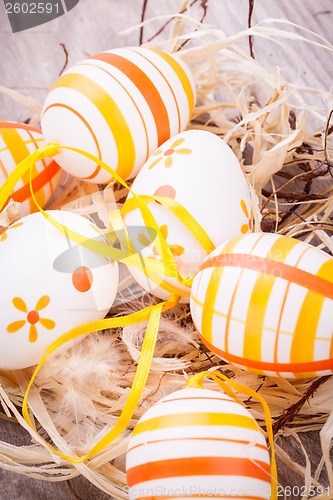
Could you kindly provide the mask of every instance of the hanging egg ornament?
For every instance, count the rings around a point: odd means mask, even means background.
[[[0,121],[0,188],[10,174],[14,171],[18,164],[39,148],[45,145],[45,141],[39,129],[26,124]],[[35,196],[39,204],[44,207],[50,199],[59,183],[62,174],[62,170],[54,160],[48,158],[37,162],[33,167],[32,172],[32,185]],[[10,198],[20,203],[20,215],[25,216],[38,210],[31,196],[30,185],[30,171],[28,171],[18,181]]]
[[[212,248],[233,237],[249,232],[252,228],[251,199],[248,185],[237,158],[229,146],[215,134],[200,130],[190,130],[173,137],[161,146],[145,164],[134,181],[132,188],[137,195],[154,195],[172,198],[182,205],[201,226],[212,241]],[[193,235],[169,209],[157,201],[147,204],[153,215],[175,258],[179,271],[185,276],[194,276],[207,253]],[[139,269],[130,266],[129,270],[137,282],[146,290],[164,300],[170,296],[170,292],[183,297],[182,301],[189,301],[190,289],[182,285],[175,279],[161,276],[158,283],[150,279]],[[133,243],[145,258],[160,259],[148,230],[133,235]],[[144,225],[140,210],[134,210],[125,215],[124,220],[127,227],[140,227]]]
[[[144,414],[135,427],[129,442],[126,464],[130,500],[161,498],[172,500],[189,497],[194,498],[208,497],[245,499],[250,498],[270,499],[270,460],[264,436],[259,426],[248,410],[240,403],[226,395],[211,390],[192,388],[187,388],[173,393],[162,399]]]
[[[10,226],[6,232],[0,235],[0,264],[1,278],[0,301],[1,305],[0,326],[0,369],[13,370],[35,365],[50,345],[66,332],[87,322],[98,320],[104,317],[113,303],[118,288],[118,265],[105,257],[71,240],[68,236],[56,228],[39,212],[27,216]],[[47,214],[67,228],[90,240],[105,241],[103,235],[96,225],[82,216],[70,212],[60,211],[48,211]]]
[[[331,374],[333,369],[333,259],[326,253],[308,244],[293,238],[269,233],[254,233],[226,242],[213,251],[203,263],[194,280],[191,292],[191,315],[204,343],[212,351],[223,359],[237,366],[258,374],[291,378],[313,377]]]
[[[185,129],[191,117],[195,101],[195,91],[194,84],[190,71],[178,56],[159,50],[140,47],[130,47],[102,52],[77,64],[63,73],[54,84],[45,101],[42,116],[42,128],[44,136],[51,142],[78,148],[92,154],[102,160],[124,179],[133,178],[156,148],[170,137]],[[106,183],[112,180],[112,176],[95,163],[81,155],[62,149],[56,160],[67,172],[86,181],[97,183]]]

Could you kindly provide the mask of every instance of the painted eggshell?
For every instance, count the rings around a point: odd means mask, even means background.
[[[182,60],[175,55],[155,49],[132,47],[102,52],[77,64],[63,73],[54,84],[45,101],[42,118],[42,131],[49,141],[82,149],[100,158],[125,179],[135,176],[144,163],[157,147],[170,137],[185,129],[191,117],[195,100],[195,90],[191,73]],[[59,164],[68,172],[87,181],[98,183],[105,183],[111,180],[112,176],[91,161],[76,153],[63,151],[56,157]]]
[[[270,460],[264,436],[255,420],[245,407],[228,396],[211,390],[188,388],[175,392],[161,400],[149,409],[138,422],[129,441],[126,465],[130,500],[161,498],[170,499],[212,497],[246,499],[251,491],[251,498],[270,499]]]
[[[327,254],[308,244],[292,238],[270,233],[256,233],[234,239],[219,246],[204,262],[194,280],[191,292],[191,311],[194,322],[205,344],[221,358],[252,372],[274,376],[291,377],[311,377],[333,373],[333,259]]]
[[[24,124],[0,121],[0,188],[11,172],[15,169],[17,165],[37,149],[46,144],[40,130],[29,125]],[[62,171],[57,163],[51,159],[46,159],[36,163],[32,171],[32,185],[37,201],[43,208],[52,196],[61,178]],[[10,198],[21,203],[20,208],[21,217],[37,211],[37,208],[31,196],[29,180],[31,172],[27,172],[18,182]]]
[[[39,212],[25,217],[10,226],[6,232],[0,235],[0,261],[1,277],[0,300],[2,314],[0,316],[0,369],[10,370],[23,368],[36,364],[49,346],[58,338],[69,330],[85,323],[103,318],[113,303],[118,288],[118,263],[110,263],[107,258],[74,242],[55,227]],[[104,238],[96,225],[78,214],[62,211],[47,211],[51,216],[68,228],[90,239],[104,240]]]
[[[157,150],[144,166],[134,181],[132,188],[136,194],[167,196],[176,200],[196,219],[209,236],[215,246],[231,238],[248,232],[252,228],[250,195],[248,185],[237,158],[228,145],[216,135],[206,131],[190,130],[173,137]],[[187,277],[195,275],[207,254],[195,238],[184,226],[176,216],[158,202],[153,202],[148,205],[174,255],[180,272]],[[162,277],[158,285],[149,279],[138,269],[131,267],[130,272],[143,288],[160,298],[165,299],[170,295],[168,287],[172,286],[172,293],[184,295],[183,301],[189,301],[190,289],[180,285],[176,280]],[[139,250],[145,245],[141,252],[143,256],[160,259],[147,231],[137,235],[134,243]],[[125,215],[126,226],[144,226],[144,222],[138,209]]]

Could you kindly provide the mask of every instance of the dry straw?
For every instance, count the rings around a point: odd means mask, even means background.
[[[333,51],[332,46],[315,34],[286,20],[268,19],[235,35],[227,37],[223,32],[201,24],[189,16],[189,2],[185,0],[180,14],[154,19],[167,24],[169,37],[165,30],[149,44],[173,51],[183,48],[178,54],[191,66],[198,89],[198,100],[190,127],[214,132],[226,140],[238,157],[251,185],[255,228],[301,238],[333,253],[332,228],[333,199],[331,126],[329,122],[332,100],[329,92],[304,87],[299,78],[289,82],[277,66],[274,71],[250,56],[244,44],[250,36],[255,38],[257,46],[266,40],[276,42],[292,53],[297,69],[297,58],[293,46],[296,41],[311,44],[316,51]],[[329,454],[333,433],[333,378],[325,377],[314,380],[285,380],[249,374],[225,364],[205,349],[196,335],[187,306],[179,305],[172,311],[164,314],[153,364],[144,394],[127,431],[107,449],[85,464],[71,464],[54,457],[41,443],[32,440],[30,446],[16,446],[0,441],[0,464],[5,469],[48,481],[63,481],[81,474],[103,491],[118,499],[128,498],[125,490],[124,457],[129,435],[137,420],[151,404],[172,391],[182,388],[190,375],[205,369],[220,370],[263,395],[271,408],[276,436],[288,435],[295,439],[304,455],[306,466],[298,464],[282,449],[280,440],[276,447],[277,455],[287,467],[304,478],[304,484],[318,486],[321,472],[326,466],[330,486],[333,490],[333,470]],[[52,356],[43,367],[30,398],[30,409],[41,435],[48,438],[65,454],[84,454],[100,439],[115,422],[126,400],[133,378],[146,325],[141,324],[110,332],[93,334],[69,351]],[[102,191],[90,185],[67,179],[52,208],[63,206],[88,216],[97,215],[102,225],[108,228],[108,210],[127,196],[125,190],[116,184]],[[0,373],[0,417],[29,430],[20,413],[23,397],[32,369]],[[126,275],[121,284],[116,305],[109,314],[123,314],[153,302]],[[317,469],[311,472],[309,458],[299,440],[300,433],[319,430],[323,455]],[[41,107],[34,101],[6,89],[0,88],[38,116]],[[0,223],[4,228],[17,217],[17,207],[12,204],[0,216]],[[260,423],[264,425],[262,410],[256,401],[247,401],[247,406]],[[206,186],[203,190],[201,203],[205,203]],[[327,493],[313,498],[331,498]],[[207,382],[207,387],[217,388],[212,382]]]

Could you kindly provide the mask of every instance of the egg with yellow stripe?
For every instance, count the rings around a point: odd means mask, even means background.
[[[191,117],[195,100],[195,89],[190,71],[179,57],[160,50],[137,47],[128,47],[102,52],[77,64],[63,73],[54,84],[45,100],[42,118],[42,127],[44,135],[50,141],[61,145],[75,147],[90,153],[102,160],[125,179],[134,177],[145,162],[158,146],[174,135],[185,129]],[[113,179],[111,175],[93,162],[75,152],[62,150],[57,158],[61,166],[70,173],[87,181],[98,183],[106,183]]]
[[[15,169],[17,165],[31,154],[37,149],[45,145],[45,142],[39,129],[26,124],[0,121],[0,188],[7,178]],[[62,171],[57,163],[51,159],[45,159],[38,162],[33,166],[32,173],[32,187],[38,202],[43,208],[52,196],[60,180]],[[30,185],[30,171],[27,171],[19,180],[10,198],[20,203],[20,215],[24,216],[34,212],[38,209],[37,208],[31,196]]]
[[[204,497],[245,499],[250,497],[262,500],[270,498],[270,461],[265,439],[256,421],[244,406],[225,394],[210,390],[193,388],[187,388],[173,393],[162,399],[145,413],[138,422],[129,441],[126,464],[130,500],[176,499],[185,498],[198,499]]]
[[[191,292],[191,311],[194,322],[205,344],[221,358],[235,365],[259,374],[294,378],[313,377],[333,373],[333,258],[321,250],[296,239],[276,234],[256,233],[236,238],[220,245],[204,262],[194,280]]]

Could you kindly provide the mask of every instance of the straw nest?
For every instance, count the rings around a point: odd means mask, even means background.
[[[168,27],[149,44],[173,51],[180,49],[179,54],[191,67],[198,88],[198,98],[190,128],[208,130],[224,137],[239,159],[252,189],[255,231],[262,230],[301,238],[333,254],[333,243],[331,238],[333,205],[332,152],[330,117],[330,93],[303,86],[300,80],[288,81],[277,65],[273,72],[250,55],[244,45],[249,36],[258,38],[257,45],[267,39],[276,42],[291,52],[295,40],[311,44],[317,52],[333,50],[327,42],[316,35],[285,20],[268,20],[230,37],[189,17],[187,9],[189,2],[185,1],[183,11],[167,21]],[[71,464],[57,458],[33,437],[29,446],[16,446],[0,441],[0,464],[5,469],[48,481],[63,481],[81,474],[103,491],[118,499],[127,498],[125,489],[124,457],[131,429],[149,406],[165,395],[183,386],[190,374],[209,369],[218,369],[260,393],[270,405],[276,437],[287,434],[297,441],[305,457],[306,467],[292,460],[277,439],[276,454],[287,466],[304,478],[305,484],[319,486],[320,473],[325,466],[333,489],[333,469],[329,454],[333,430],[333,378],[325,377],[313,380],[285,380],[249,374],[224,363],[202,345],[194,329],[187,306],[180,305],[163,315],[154,360],[144,393],[126,432],[106,449],[85,464]],[[126,400],[133,379],[145,329],[145,323],[121,329],[90,335],[70,350],[49,358],[38,377],[30,398],[30,409],[40,434],[65,454],[86,453],[116,421]],[[67,178],[51,207],[63,206],[87,215],[97,214],[102,226],[108,227],[108,211],[115,202],[123,202],[127,192],[117,184],[103,190]],[[32,368],[14,372],[0,372],[0,416],[30,431],[19,412]],[[121,282],[116,305],[109,314],[129,313],[152,302],[153,298],[145,295],[128,276]],[[320,430],[323,457],[315,471],[311,473],[308,456],[300,443],[300,433]],[[34,115],[33,122],[38,123],[40,107],[37,103],[10,90],[0,89],[27,106]],[[4,228],[19,216],[19,207],[12,202],[0,216],[0,225]],[[263,412],[258,402],[247,400],[246,404],[256,419],[264,426]],[[207,382],[206,388],[217,388],[213,382]],[[324,495],[311,498],[331,498]]]

